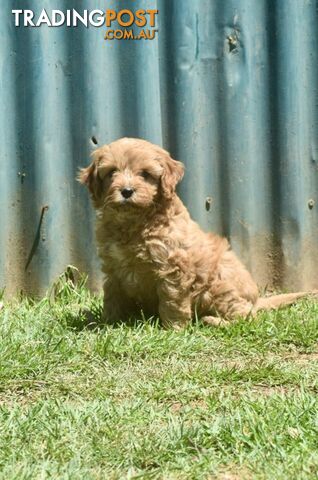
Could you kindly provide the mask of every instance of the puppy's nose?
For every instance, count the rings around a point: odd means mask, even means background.
[[[121,190],[121,192],[122,196],[126,199],[127,199],[131,197],[134,191],[134,189],[133,188],[129,188],[127,187]]]

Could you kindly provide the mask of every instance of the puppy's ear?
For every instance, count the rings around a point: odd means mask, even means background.
[[[99,156],[97,151],[93,153],[93,161],[88,167],[80,169],[77,179],[80,183],[86,185],[90,192],[92,199],[97,204],[101,197],[103,184],[98,171],[98,162]]]
[[[184,173],[184,165],[180,162],[173,159],[167,154],[160,158],[160,162],[163,168],[163,172],[161,176],[161,185],[164,196],[168,199],[172,197],[175,191],[177,185],[183,177]]]

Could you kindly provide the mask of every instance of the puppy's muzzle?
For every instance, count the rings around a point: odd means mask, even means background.
[[[121,190],[121,195],[126,199],[130,198],[133,194],[135,189],[126,187]]]

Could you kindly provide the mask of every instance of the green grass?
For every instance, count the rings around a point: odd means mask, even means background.
[[[80,308],[92,308],[98,318],[101,307],[101,298],[92,296],[81,281],[74,289],[71,281],[62,279],[41,302],[22,297],[19,301],[5,302],[0,315],[0,479],[7,479],[156,479],[316,479],[318,474],[318,304],[308,299],[288,309],[277,312],[260,314],[255,321],[240,321],[228,327],[212,328],[197,323],[183,332],[164,331],[155,321],[137,322],[131,326],[101,327],[96,323],[87,325],[84,316],[79,314]]]

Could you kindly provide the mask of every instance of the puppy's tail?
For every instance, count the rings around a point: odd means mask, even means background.
[[[279,309],[281,307],[287,306],[293,304],[299,299],[311,296],[318,296],[318,290],[314,290],[309,292],[301,292],[285,294],[276,295],[268,297],[262,297],[258,299],[253,309],[255,312],[263,310]]]

